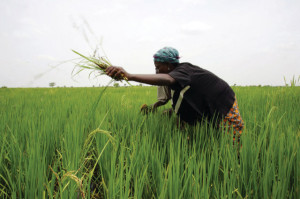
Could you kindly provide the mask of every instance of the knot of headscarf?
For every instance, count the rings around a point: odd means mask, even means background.
[[[179,63],[179,55],[178,51],[174,48],[170,47],[164,47],[156,52],[153,57],[154,57],[154,61],[160,62],[175,63]]]

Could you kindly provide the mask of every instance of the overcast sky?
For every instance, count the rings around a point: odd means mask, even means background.
[[[48,87],[50,82],[55,82],[57,86],[83,86],[104,85],[109,78],[103,77],[89,79],[88,73],[82,73],[73,79],[71,73],[77,60],[69,61],[78,57],[70,50],[73,49],[87,55],[91,55],[102,39],[102,46],[113,65],[121,66],[131,73],[154,73],[153,54],[162,47],[171,46],[179,51],[181,58],[181,62],[190,62],[211,71],[232,85],[284,85],[284,76],[289,80],[300,75],[300,0],[150,0],[68,0],[0,0],[0,86],[15,87]]]

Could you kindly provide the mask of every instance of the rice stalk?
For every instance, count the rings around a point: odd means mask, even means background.
[[[86,195],[83,186],[83,181],[85,176],[82,176],[80,179],[77,175],[77,173],[82,169],[80,168],[75,171],[65,171],[67,172],[63,174],[61,178],[59,175],[59,174],[54,171],[50,165],[49,167],[50,169],[55,176],[57,181],[60,187],[66,180],[71,180],[75,182],[77,186],[77,188],[79,188],[80,193],[82,197],[82,198],[86,198],[85,195]],[[61,193],[65,191],[68,186],[70,185],[70,181],[68,181],[65,186],[61,189]]]
[[[84,55],[74,50],[71,50],[78,55],[82,58],[83,58],[80,62],[76,63],[75,67],[74,69],[77,67],[80,68],[73,76],[74,76],[86,69],[91,70],[90,75],[89,73],[89,77],[92,73],[97,72],[100,74],[95,76],[107,75],[106,74],[105,72],[108,67],[112,66],[112,65],[109,60],[105,57],[98,57],[98,59],[95,55],[90,57]],[[130,85],[132,85],[128,82],[128,78],[126,77],[122,74],[122,79],[116,78],[112,78],[116,81],[120,80],[124,80]],[[74,71],[73,69],[73,72],[71,73],[74,73]]]

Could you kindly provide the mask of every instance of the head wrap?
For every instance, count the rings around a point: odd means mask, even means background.
[[[160,62],[175,63],[179,63],[179,55],[178,51],[174,48],[170,47],[164,47],[155,53],[153,57],[154,57],[154,61]]]

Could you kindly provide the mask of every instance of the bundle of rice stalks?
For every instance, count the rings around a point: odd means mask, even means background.
[[[91,74],[95,73],[96,76],[105,75],[106,75],[105,71],[109,66],[113,66],[112,65],[108,60],[106,57],[98,57],[98,58],[95,56],[89,57],[85,56],[74,50],[71,50],[78,55],[82,58],[84,58],[78,63],[76,63],[76,67],[73,69],[77,68],[77,67],[81,68],[74,74],[74,70],[73,70],[72,74],[77,75],[77,74],[86,69],[92,70],[89,75],[90,78]],[[130,85],[127,78],[123,74],[122,76],[123,79],[112,78],[115,80],[124,80]]]

